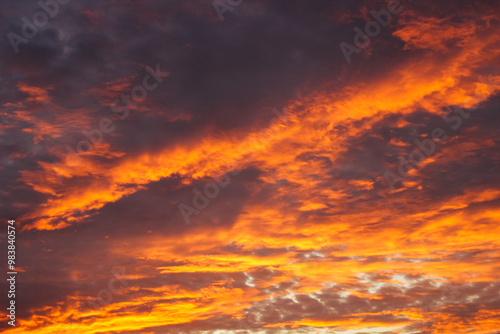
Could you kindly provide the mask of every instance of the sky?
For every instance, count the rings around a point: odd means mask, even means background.
[[[351,1],[303,0],[84,0],[5,0],[0,3],[0,200],[2,277],[0,333],[71,334],[267,333],[406,334],[500,333],[500,10],[496,1],[430,0]],[[15,220],[15,326],[8,323],[7,240],[8,220]]]

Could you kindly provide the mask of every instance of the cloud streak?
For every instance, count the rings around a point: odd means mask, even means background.
[[[500,83],[498,46],[500,29],[495,2],[405,2],[403,10],[347,64],[339,43],[352,40],[353,27],[365,25],[388,4],[365,1],[326,3],[319,1],[244,1],[221,19],[210,2],[143,1],[73,1],[15,55],[7,38],[1,48],[1,126],[2,216],[20,222],[17,256],[19,264],[16,328],[2,323],[2,333],[225,333],[246,332],[279,333],[497,333],[499,326],[499,237],[500,168],[498,115]],[[0,4],[3,34],[22,28],[17,19],[37,8],[26,2]],[[228,181],[202,210],[193,204],[196,189],[202,194],[214,180]],[[153,71],[168,71],[169,76],[144,98],[140,87],[155,83]],[[96,134],[100,121],[122,115],[108,134]],[[66,147],[75,148],[85,139],[92,148],[71,157]],[[417,151],[426,155],[412,168],[400,167],[402,159],[418,159]],[[200,212],[187,216],[178,207],[184,203]],[[275,106],[286,106],[285,120],[272,113]],[[388,170],[397,176],[391,190],[384,175]],[[429,147],[436,129],[443,140]],[[119,278],[112,270],[120,267]]]

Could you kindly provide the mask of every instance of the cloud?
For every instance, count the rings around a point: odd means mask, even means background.
[[[367,21],[369,11],[383,8],[372,2],[243,1],[221,23],[210,2],[134,1],[73,1],[15,55],[7,42],[1,46],[1,126],[2,218],[17,218],[18,224],[18,326],[8,331],[23,333],[200,333],[263,330],[269,333],[314,333],[327,329],[342,333],[460,333],[472,329],[479,333],[493,333],[498,327],[498,279],[499,123],[498,29],[495,2],[402,3],[405,9],[353,64],[346,64],[338,44],[352,37],[352,27]],[[387,184],[384,171],[398,171],[401,156],[405,159],[438,127],[448,138],[392,190]],[[156,64],[171,74],[137,106],[129,105],[129,116],[121,120],[111,108],[113,101],[130,92]],[[231,179],[187,225],[179,210],[179,203],[192,204],[195,189],[202,190],[217,177]],[[22,29],[21,16],[29,17],[38,8],[30,2],[2,3],[2,34]],[[87,152],[68,155],[104,117],[112,119],[115,129]],[[123,268],[126,287],[114,292],[115,268]],[[444,115],[460,108],[470,116],[451,122]],[[287,110],[286,118],[273,121],[273,108]],[[100,297],[109,290],[113,300],[109,303]]]

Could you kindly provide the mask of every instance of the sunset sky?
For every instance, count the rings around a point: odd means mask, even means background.
[[[1,0],[0,5],[0,166],[1,260],[7,273],[7,220],[16,219],[16,327],[7,324],[7,280],[1,282],[0,333],[69,334],[205,334],[256,333],[417,334],[500,333],[500,9],[498,1],[443,0],[338,1],[318,0],[40,0]]]

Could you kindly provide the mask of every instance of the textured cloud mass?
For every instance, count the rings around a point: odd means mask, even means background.
[[[12,333],[151,333],[340,333],[345,334],[398,333],[418,334],[465,333],[499,334],[500,324],[500,224],[500,15],[496,1],[326,1],[316,0],[116,1],[30,1],[5,1],[0,4],[1,26],[0,66],[1,220],[16,219],[17,243],[16,327],[2,321],[0,331]],[[6,238],[0,238],[2,259],[7,259]],[[48,5],[45,25],[37,16]],[[40,24],[29,29],[25,20]],[[2,296],[9,286],[2,282]]]

